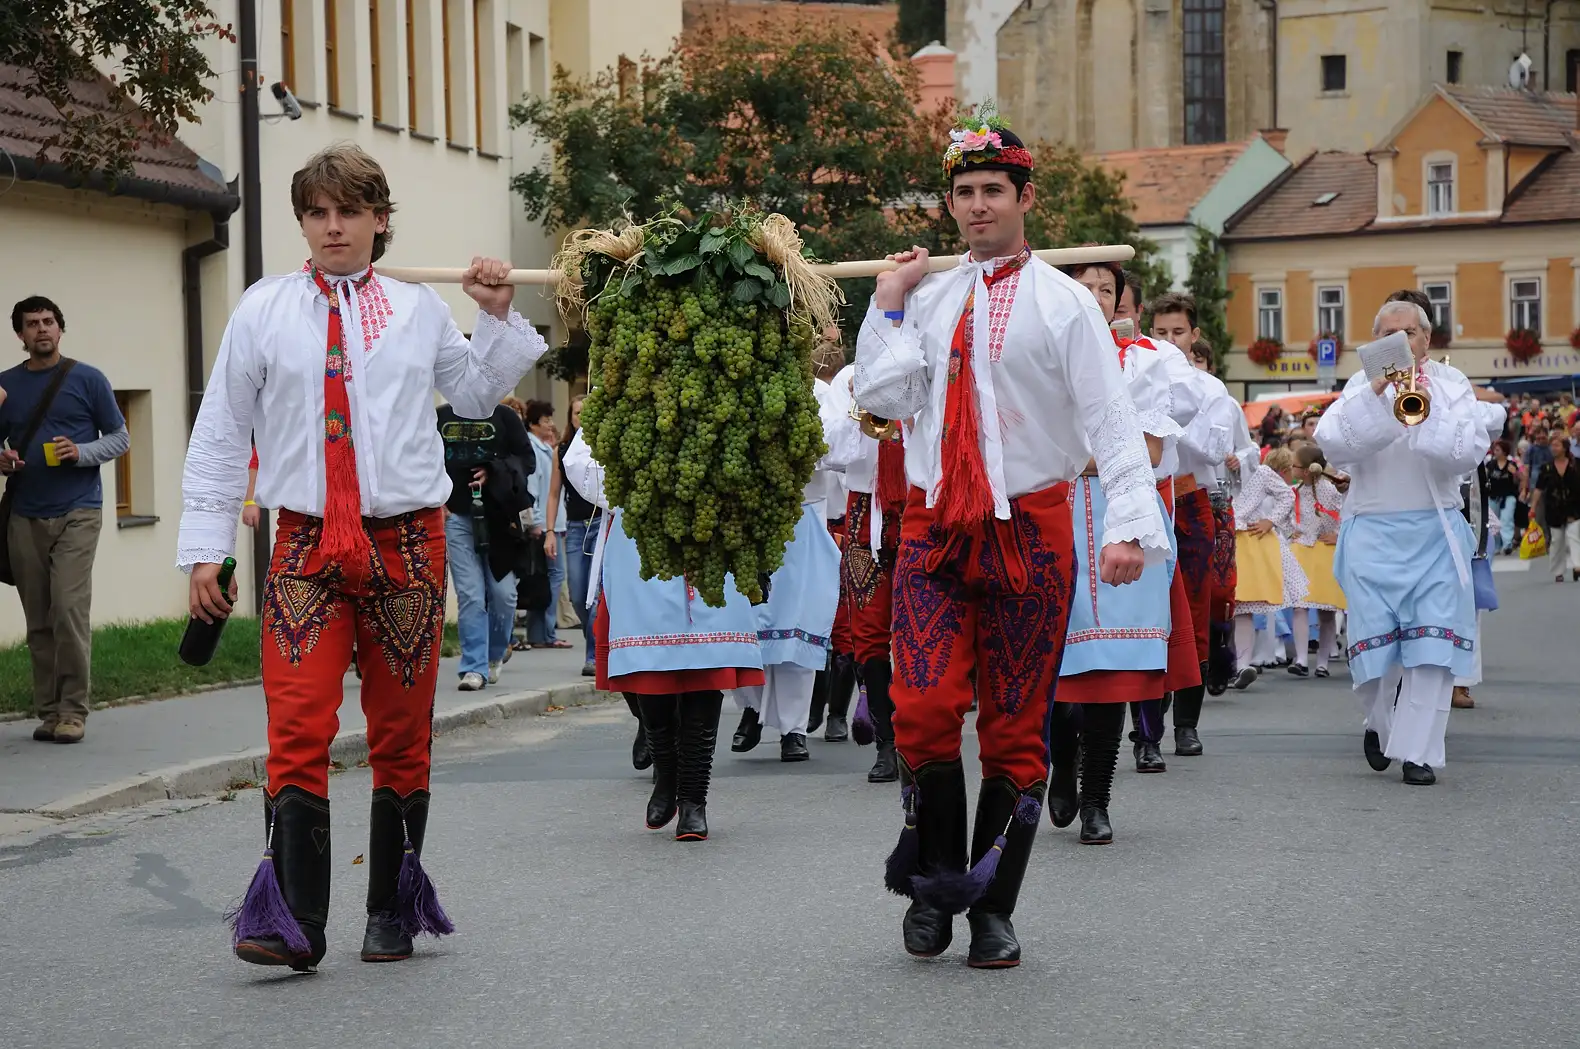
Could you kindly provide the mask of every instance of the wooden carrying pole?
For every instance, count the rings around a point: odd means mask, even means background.
[[[1037,250],[1033,253],[1040,259],[1055,266],[1100,262],[1125,262],[1134,257],[1135,249],[1128,245],[1092,245],[1081,247]],[[375,268],[381,275],[404,282],[434,284],[456,284],[462,281],[465,269],[420,267],[393,267],[381,265]],[[812,269],[818,274],[834,278],[850,278],[869,277],[897,268],[897,264],[884,260],[866,260],[828,264],[815,264]],[[551,269],[512,269],[505,283],[522,286],[538,285],[549,286],[557,285],[561,277],[560,271]],[[930,257],[930,271],[935,273],[957,268],[962,257],[950,255]]]

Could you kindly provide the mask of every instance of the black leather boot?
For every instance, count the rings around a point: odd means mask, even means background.
[[[647,808],[645,820],[647,828],[655,830],[664,827],[675,817],[677,809],[678,755],[677,745],[679,726],[677,699],[674,695],[644,695],[637,698],[641,708],[643,721],[648,727],[648,740],[653,754],[654,785]]]
[[[952,761],[930,763],[915,771],[913,780],[917,789],[917,823],[919,854],[918,877],[924,877],[946,871],[962,872],[966,871],[967,803],[963,766],[959,758]],[[941,954],[952,941],[952,913],[914,898],[904,917],[902,927],[905,950],[915,957],[930,958]],[[907,776],[902,763],[902,780]]]
[[[706,805],[722,704],[722,693],[717,691],[686,693],[679,697],[678,786],[678,815],[675,837],[677,841],[706,841],[709,832],[706,817]]]
[[[843,742],[849,739],[848,713],[856,684],[856,675],[854,658],[840,654],[835,659],[829,678],[828,717],[824,738],[825,742]]]
[[[627,693],[623,695],[630,711],[637,721],[637,729],[632,748],[632,766],[638,771],[645,770],[653,764],[653,756],[646,732],[644,720],[635,695]]]
[[[1000,776],[983,781],[978,803],[971,856],[973,864],[986,855],[998,835],[1004,834],[1005,843],[998,867],[983,896],[966,912],[972,934],[967,963],[974,968],[1006,968],[1020,964],[1021,950],[1011,920],[1028,863],[1040,816],[1040,806],[1029,821],[1015,817],[1022,795],[1013,782]],[[1026,793],[1041,802],[1045,791],[1045,783],[1036,783]]]
[[[1112,842],[1112,830],[1107,814],[1124,721],[1124,706],[1116,704],[1087,704],[1083,710],[1080,788],[1080,844],[1106,844]]]
[[[761,742],[762,727],[758,711],[748,708],[743,711],[741,719],[732,740],[731,751],[739,753],[749,752]]]
[[[424,841],[430,801],[429,790],[417,790],[403,798],[393,787],[380,787],[372,791],[368,867],[367,921],[361,959],[367,962],[389,962],[407,959],[413,954],[413,938],[401,920],[399,897],[400,874],[405,852],[405,843],[409,840],[416,855],[420,857]]]
[[[1234,680],[1237,672],[1232,623],[1213,622],[1210,626],[1210,642],[1209,657],[1204,674],[1205,692],[1214,696],[1222,695]]]
[[[888,659],[873,659],[863,663],[861,673],[867,691],[868,709],[873,723],[877,754],[874,764],[867,777],[870,783],[895,782],[899,776],[893,725],[894,708],[890,692],[892,668]]]
[[[824,669],[818,671],[815,676],[810,706],[807,732],[808,736],[823,726],[828,697],[829,682],[835,657],[831,650],[827,658]]]
[[[1173,717],[1175,741],[1175,755],[1180,756],[1198,756],[1202,754],[1202,748],[1197,730],[1206,692],[1204,684],[1176,691],[1173,707]],[[1204,678],[1209,667],[1204,662],[1202,669]]]
[[[1146,740],[1141,740],[1134,743],[1133,748],[1137,773],[1159,773],[1166,772],[1166,764],[1162,756],[1160,747],[1157,742]]]
[[[1054,702],[1050,734],[1051,738],[1051,779],[1047,790],[1046,805],[1051,821],[1056,828],[1068,827],[1077,816],[1079,807],[1077,772],[1080,749],[1081,704]]]
[[[250,936],[239,940],[234,949],[237,957],[249,963],[272,966],[288,966],[299,971],[312,971],[323,958],[326,950],[325,930],[330,894],[330,810],[328,801],[296,786],[285,786],[271,798],[265,796],[265,832],[272,846],[274,871],[286,905],[309,943],[307,952],[292,950],[281,936]]]

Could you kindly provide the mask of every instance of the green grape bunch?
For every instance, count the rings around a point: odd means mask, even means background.
[[[684,577],[709,606],[722,607],[729,582],[755,604],[764,601],[764,582],[780,565],[800,517],[802,492],[825,448],[814,388],[812,353],[816,338],[811,322],[778,304],[767,261],[746,248],[739,222],[721,232],[707,220],[655,241],[650,226],[640,265],[607,268],[601,287],[591,287],[585,325],[590,342],[588,395],[582,407],[582,430],[605,474],[605,494],[622,512],[622,526],[639,550],[642,579]]]

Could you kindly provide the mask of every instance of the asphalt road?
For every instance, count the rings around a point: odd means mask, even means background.
[[[365,848],[368,772],[354,769],[333,779],[335,882],[328,957],[318,975],[284,976],[234,961],[220,915],[245,887],[262,845],[257,791],[220,803],[172,803],[0,843],[1,1044],[8,1047],[509,1046],[1144,1046],[1574,1046],[1580,1037],[1576,851],[1580,772],[1576,679],[1580,585],[1544,583],[1540,572],[1499,575],[1506,609],[1491,618],[1479,709],[1452,714],[1448,764],[1435,788],[1408,788],[1362,761],[1357,711],[1342,672],[1327,683],[1279,675],[1207,705],[1202,759],[1171,759],[1167,775],[1139,777],[1122,764],[1113,809],[1117,843],[1089,848],[1044,823],[1016,919],[1027,960],[1018,970],[979,973],[964,966],[964,930],[944,958],[917,963],[900,949],[901,901],[882,892],[880,866],[899,829],[897,791],[863,782],[872,751],[814,741],[812,762],[782,767],[771,740],[750,756],[719,752],[708,843],[684,846],[640,826],[649,780],[629,768],[630,715],[617,703],[459,735],[439,742],[428,866],[460,931],[401,966],[358,962],[365,870],[350,861]]]

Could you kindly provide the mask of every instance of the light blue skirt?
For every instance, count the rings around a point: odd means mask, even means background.
[[[1382,677],[1391,665],[1448,667],[1456,677],[1470,677],[1473,671],[1476,622],[1473,588],[1461,581],[1438,513],[1434,509],[1393,513],[1357,515],[1342,521],[1335,558],[1335,575],[1348,601],[1349,669],[1356,686]],[[1446,511],[1449,527],[1468,567],[1474,542],[1468,523],[1457,510]]]
[[[1176,564],[1174,529],[1167,529],[1172,553],[1163,564],[1149,566],[1138,581],[1121,587],[1103,583],[1098,576],[1101,539],[1106,499],[1096,478],[1082,476],[1071,483],[1071,503],[1074,525],[1076,571],[1066,642],[1060,672],[1062,678],[1099,670],[1153,671],[1167,669],[1170,628],[1170,589]],[[1158,503],[1166,521],[1170,519],[1170,509],[1159,494]]]
[[[827,529],[823,501],[805,503],[792,540],[786,547],[782,566],[772,575],[768,600],[756,608],[759,641],[764,665],[790,664],[821,671],[826,664],[839,597],[840,550]]]
[[[724,667],[759,669],[765,664],[758,641],[757,612],[730,582],[725,589],[726,601],[724,608],[711,608],[680,579],[642,581],[638,548],[621,528],[621,512],[615,510],[607,537],[602,567],[600,600],[607,602],[609,617],[609,675],[613,677],[642,672],[712,669]]]

